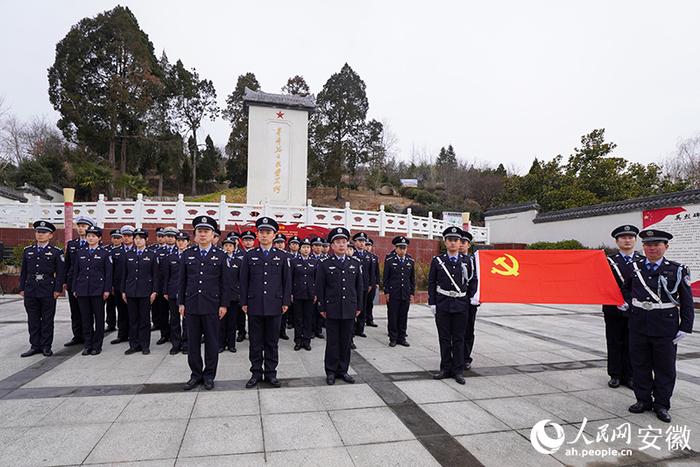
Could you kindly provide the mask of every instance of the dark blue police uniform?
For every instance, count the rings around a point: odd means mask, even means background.
[[[73,292],[73,274],[75,259],[75,255],[79,249],[87,245],[85,238],[77,238],[67,241],[65,249],[65,267],[66,273],[65,278],[70,310],[71,327],[73,335],[73,338],[63,345],[68,346],[75,345],[84,343],[82,322],[80,309],[78,301]],[[80,215],[75,221],[76,226],[80,224],[90,226],[94,226],[92,219]]]
[[[110,250],[110,254],[112,258],[113,268],[113,297],[109,298],[114,300],[117,314],[117,338],[111,343],[119,343],[128,341],[129,333],[129,315],[127,303],[123,300],[122,293],[122,288],[123,276],[125,268],[125,260],[126,252],[131,250],[133,246],[127,249],[123,244],[118,247]]]
[[[29,338],[31,349],[21,356],[28,356],[43,352],[46,357],[52,355],[52,346],[54,331],[54,321],[56,306],[56,300],[53,293],[62,293],[65,274],[65,263],[62,249],[47,244],[43,247],[32,245],[25,248],[23,252],[19,289],[23,294],[24,305],[28,318]],[[41,231],[54,232],[55,228],[52,224],[46,221],[36,221],[34,225],[35,230]]]
[[[149,315],[149,307],[151,303],[151,295],[158,290],[160,277],[157,252],[144,249],[132,249],[125,254],[125,269],[123,274],[122,289],[126,295],[129,314],[129,345],[128,354],[140,351],[146,354],[150,353],[151,329]],[[145,235],[145,231],[136,228],[134,236]]]
[[[240,255],[236,255],[235,251],[230,254],[226,254],[227,272],[226,287],[227,285],[230,300],[227,306],[227,313],[220,323],[219,353],[227,349],[232,353],[236,353],[236,334],[239,315],[242,311],[240,308],[240,273],[242,258]],[[221,244],[235,244],[235,237],[229,235]]]
[[[181,317],[179,313],[178,304],[178,299],[180,275],[180,268],[182,256],[188,249],[181,251],[176,247],[173,252],[168,256],[162,264],[164,272],[163,277],[164,282],[163,291],[167,296],[169,307],[169,315],[171,347],[170,354],[173,355],[181,351],[188,353],[188,343],[186,321],[186,317]],[[187,234],[180,233],[178,238],[188,239]]]
[[[388,295],[387,309],[390,346],[400,345],[409,346],[406,340],[407,320],[411,297],[415,292],[415,264],[412,258],[395,254],[386,258],[384,265],[384,278],[383,285],[384,293]],[[396,246],[408,246],[410,239],[400,236],[393,239],[392,243]]]
[[[360,310],[361,310],[355,321],[354,334],[359,336],[366,337],[364,331],[366,323],[368,301],[374,297],[373,289],[377,285],[375,281],[376,277],[374,270],[376,263],[375,257],[363,250],[356,249],[353,256],[357,258],[362,265],[363,287],[364,287],[363,298]],[[366,241],[368,237],[364,232],[359,232],[352,237],[353,241],[361,239]]]
[[[310,350],[310,341],[313,336],[314,304],[315,293],[315,277],[318,260],[309,256],[305,258],[300,254],[291,260],[292,284],[294,331],[295,350],[302,348]],[[305,242],[309,242],[306,238]]]

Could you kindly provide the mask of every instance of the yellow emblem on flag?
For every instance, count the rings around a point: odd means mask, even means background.
[[[493,274],[497,274],[507,276],[519,276],[519,264],[516,258],[508,254],[504,254],[504,256],[499,257],[493,261],[493,265],[501,267],[492,267],[491,272]],[[510,259],[510,264],[505,260]]]

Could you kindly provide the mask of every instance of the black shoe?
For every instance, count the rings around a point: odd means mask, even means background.
[[[149,355],[150,353],[150,349],[143,349],[142,352],[143,355]]]
[[[297,343],[294,347],[294,351],[298,351],[302,349],[301,344]]]
[[[315,337],[320,339],[324,339],[324,336],[322,332],[317,332],[319,333],[315,333],[314,336]]]
[[[186,383],[185,382],[184,390],[188,391],[193,389],[199,385],[202,381],[200,379],[192,378]]]
[[[398,344],[394,341],[390,341],[389,344],[390,347],[394,347]]]
[[[294,324],[292,323],[287,323],[287,329],[292,329],[294,328]]]
[[[44,349],[42,352],[42,353],[45,357],[49,357],[53,355],[53,353],[51,349]]]
[[[203,385],[205,390],[212,390],[214,387],[214,381],[210,379],[206,379],[208,380],[205,380]]]
[[[465,370],[470,370],[472,366],[472,363],[470,362],[466,362],[465,365]]]
[[[130,355],[135,353],[141,351],[141,348],[137,348],[139,347],[135,348],[131,348],[127,349],[124,353],[126,355]]]
[[[335,383],[335,375],[327,375],[326,380],[327,385],[334,385]]]
[[[289,336],[285,333],[287,332],[281,332],[279,336],[279,338],[285,340],[289,340]]]
[[[311,347],[310,343],[307,343],[303,345],[303,348],[308,351],[311,351]]]
[[[341,379],[345,382],[349,384],[353,384],[355,383],[355,379],[350,375],[346,373],[342,375],[341,374]]]
[[[400,341],[402,342],[398,342],[398,346],[399,345],[406,347],[410,347],[410,344],[409,343],[405,341]]]
[[[220,347],[218,350],[218,353],[224,353],[222,352],[226,349],[224,347]]]
[[[65,347],[68,347],[76,345],[82,345],[84,342],[81,340],[74,338],[64,344]]]
[[[645,404],[644,402],[638,401],[635,404],[631,405],[628,409],[629,412],[634,413],[642,413],[648,411],[652,409],[651,405]]]
[[[369,322],[365,324],[367,325],[366,326],[374,327],[378,327],[378,325],[373,322]]]
[[[245,334],[238,334],[237,338],[236,339],[237,342],[243,342],[245,339]]]
[[[90,355],[99,355],[101,353],[101,349],[93,349],[92,351],[91,349]]]
[[[159,329],[154,325],[153,326],[152,324],[151,331],[155,331]]]
[[[90,349],[84,349],[81,353],[81,355],[85,356],[90,355],[91,351]]]
[[[38,349],[31,348],[31,349],[21,354],[21,357],[29,357],[38,354],[42,353],[43,352]]]
[[[169,352],[170,355],[175,355],[179,353],[181,349],[173,347]]]
[[[128,339],[123,339],[117,338],[111,341],[110,340],[110,344],[114,344],[113,345],[128,341],[126,340]]]
[[[634,389],[633,380],[632,378],[628,378],[622,382],[623,385],[630,389]]]
[[[161,345],[169,341],[169,339],[165,337],[161,337],[156,343],[156,345]]]
[[[611,377],[609,381],[608,382],[608,386],[611,388],[618,388],[620,385],[620,381],[619,379],[615,377]]]
[[[106,333],[115,331],[116,329],[116,327],[114,326],[109,326],[105,328],[105,331]]]
[[[182,350],[182,354],[186,355],[188,354],[188,350],[187,348],[183,348]]]
[[[281,387],[281,383],[279,381],[276,377],[277,376],[269,376],[271,377],[266,377],[265,380],[273,387],[277,388]]]
[[[352,350],[353,348],[353,350],[357,348],[355,344],[354,345],[354,341],[353,343],[352,341],[350,346]]]
[[[253,375],[248,381],[245,386],[248,389],[253,388],[257,386],[261,379],[261,377],[256,375]]]
[[[449,378],[451,375],[447,372],[442,371],[438,373],[433,375],[433,379],[440,380]]]
[[[454,378],[457,383],[461,385],[463,385],[465,384],[465,380],[464,376],[460,375],[456,375]]]
[[[368,336],[363,332],[359,333],[357,333],[354,335],[365,338]]]
[[[233,347],[229,346],[228,348],[229,352],[234,353],[238,352],[237,351],[235,347]]]
[[[671,417],[667,409],[662,407],[661,407],[654,409],[654,410],[658,419],[662,421],[662,422],[669,423],[671,422]]]

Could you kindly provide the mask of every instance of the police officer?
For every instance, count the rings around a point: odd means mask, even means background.
[[[125,267],[122,280],[123,299],[127,303],[129,314],[129,347],[124,354],[129,355],[140,351],[145,355],[150,354],[151,328],[149,318],[149,307],[156,299],[160,277],[158,259],[158,251],[153,249],[149,250],[145,247],[149,232],[138,227],[133,233],[135,248],[125,253]]]
[[[276,375],[281,316],[288,311],[291,300],[291,277],[288,253],[272,246],[273,238],[278,229],[277,221],[268,217],[261,217],[256,222],[258,234],[259,247],[247,252],[242,261],[240,275],[241,307],[248,317],[250,337],[250,349],[249,354],[252,376],[246,384],[247,389],[255,387],[263,378],[274,387],[281,387]]]
[[[186,321],[179,313],[178,302],[180,265],[182,257],[189,244],[189,235],[185,232],[178,232],[176,236],[176,247],[164,261],[162,269],[164,269],[163,276],[164,283],[163,287],[164,297],[168,300],[169,310],[169,315],[171,347],[169,354],[174,355],[180,352],[187,354],[188,348]]]
[[[323,327],[325,327],[325,318],[321,316],[318,304],[318,300],[314,303],[313,320],[313,333],[312,338],[324,339],[323,331]],[[318,236],[316,236],[311,239],[311,247],[312,251],[310,256],[318,262],[327,257],[323,252],[325,240]]]
[[[617,388],[622,384],[630,388],[633,388],[631,363],[629,353],[629,346],[628,311],[622,311],[613,305],[603,305],[602,309],[604,317],[608,359],[607,368],[609,377],[608,386],[612,388]],[[611,234],[615,241],[619,251],[608,258],[613,274],[619,286],[622,287],[625,278],[631,271],[633,262],[643,259],[643,256],[634,250],[639,229],[631,225],[623,225],[614,229]]]
[[[463,373],[465,367],[464,356],[464,347],[466,326],[468,317],[470,300],[476,292],[476,283],[473,269],[469,263],[465,263],[460,259],[459,248],[463,231],[457,227],[448,227],[442,232],[447,252],[433,258],[430,265],[428,291],[430,308],[435,317],[438,333],[441,357],[439,374],[434,375],[434,379],[443,379],[453,377],[458,384],[465,384]]]
[[[166,283],[163,276],[165,268],[159,267],[159,275],[157,294],[154,304],[158,318],[160,333],[160,337],[155,345],[161,345],[170,341],[170,333],[171,329],[170,322],[170,310],[168,301],[164,296],[164,287]],[[166,263],[168,257],[173,253],[176,248],[176,237],[179,231],[173,227],[164,227],[161,232],[164,239],[164,242],[160,248],[156,250],[159,265]]]
[[[471,356],[473,348],[475,336],[474,332],[476,315],[480,304],[475,298],[471,298],[470,302],[465,334],[465,343],[464,347],[465,353],[465,369],[470,370],[473,360]],[[462,235],[460,245],[460,257],[462,262],[468,263],[474,275],[475,287],[478,287],[478,273],[474,257],[469,251],[473,238],[472,234],[466,231],[462,230]]]
[[[354,334],[361,337],[367,337],[364,332],[366,316],[367,304],[369,300],[374,298],[374,289],[377,284],[375,283],[376,275],[374,269],[378,267],[375,259],[372,255],[365,252],[365,244],[368,238],[366,233],[360,232],[355,234],[352,238],[357,251],[354,254],[360,261],[362,265],[363,278],[364,284],[364,294],[360,314],[357,318],[355,325]]]
[[[319,304],[320,313],[326,320],[327,337],[324,362],[328,385],[333,385],[337,377],[350,384],[354,383],[354,378],[347,373],[350,364],[351,344],[355,319],[359,316],[366,289],[362,269],[362,263],[358,258],[347,256],[347,246],[350,236],[350,232],[342,226],[331,230],[328,235],[328,240],[334,253],[319,263],[317,267],[316,284],[316,294]]]
[[[293,311],[295,352],[303,348],[307,351],[311,350],[310,340],[313,336],[313,329],[315,294],[315,277],[318,260],[311,256],[311,240],[305,237],[301,242],[299,254],[291,259]]]
[[[622,307],[629,309],[629,345],[634,383],[634,391],[637,402],[628,408],[631,413],[640,413],[653,409],[659,420],[668,423],[672,420],[669,412],[671,399],[676,377],[675,367],[677,343],[693,331],[694,309],[691,287],[690,271],[684,265],[664,258],[669,242],[673,237],[670,233],[660,230],[648,229],[640,232],[645,258],[632,262],[632,270],[625,280],[622,291],[626,302]]]
[[[373,252],[374,243],[372,238],[368,237],[365,243],[365,251],[373,257],[374,266],[373,270],[374,274],[374,281],[375,287],[369,292],[366,307],[366,313],[365,322],[366,326],[375,327],[379,327],[374,321],[373,311],[374,301],[377,288],[380,283],[379,256]]]
[[[128,341],[129,333],[129,315],[127,303],[123,298],[122,287],[123,275],[125,268],[125,254],[134,248],[133,241],[133,235],[134,227],[126,225],[118,229],[123,238],[121,246],[110,251],[112,257],[113,267],[113,292],[109,299],[113,299],[117,310],[117,337],[110,342],[110,344],[117,344]]]
[[[81,248],[87,245],[86,234],[87,228],[94,225],[93,220],[84,216],[80,216],[75,220],[78,237],[67,242],[65,252],[65,263],[66,273],[65,278],[70,310],[71,323],[71,327],[73,335],[72,339],[65,343],[64,346],[82,345],[84,342],[80,308],[76,297],[72,290],[73,282],[73,273],[76,253]]]
[[[322,253],[323,257],[325,258],[329,256],[330,247],[330,243],[326,240],[323,240]]]
[[[112,290],[112,281],[113,267],[109,250],[99,244],[102,234],[102,229],[92,225],[86,231],[86,239],[87,245],[79,249],[74,255],[72,286],[73,294],[77,298],[81,314],[81,322],[83,327],[84,347],[82,355],[96,355],[101,353],[104,335],[105,303]]]
[[[28,318],[30,349],[20,355],[26,357],[41,353],[47,357],[53,355],[52,348],[54,329],[54,319],[56,307],[56,299],[62,294],[65,272],[65,262],[62,250],[49,244],[56,229],[54,225],[47,221],[40,220],[33,223],[35,234],[36,243],[25,248],[23,253],[19,287],[19,292],[23,299]]]
[[[189,349],[188,360],[192,375],[183,389],[190,390],[203,383],[205,390],[213,390],[218,362],[219,336],[219,320],[226,316],[229,294],[225,282],[227,275],[227,264],[224,251],[213,245],[214,232],[219,229],[216,221],[211,217],[205,215],[195,217],[192,222],[195,232],[195,245],[185,250],[182,255],[180,267],[180,281],[178,300],[180,315],[186,317]],[[205,347],[204,368],[201,353],[201,341],[204,335]]]
[[[289,239],[288,244],[288,246],[291,259],[292,258],[298,257],[300,254],[300,248],[302,240],[296,235],[294,235]]]
[[[407,319],[410,303],[413,299],[415,292],[415,265],[413,259],[406,256],[410,240],[403,236],[397,236],[391,241],[395,248],[396,255],[387,256],[384,265],[384,279],[383,286],[386,297],[388,320],[389,346],[394,347],[398,344],[406,347],[410,346],[406,339]]]
[[[285,340],[289,340],[289,337],[286,332],[288,322],[292,322],[294,318],[290,318],[291,313],[284,313],[281,318],[280,327],[280,334],[279,338]],[[284,234],[280,233],[276,233],[273,242],[273,247],[279,250],[287,253],[289,258],[293,258],[291,254],[285,250],[286,238]]]
[[[105,333],[115,331],[117,324],[117,309],[116,305],[117,299],[115,296],[114,290],[112,290],[110,296],[107,300],[106,305],[106,316],[105,320],[106,324]],[[110,231],[111,245],[109,248],[110,254],[112,256],[113,274],[113,281],[116,280],[117,272],[114,268],[114,257],[113,253],[118,250],[121,251],[121,246],[123,242],[123,236],[121,233],[120,229],[114,229]]]
[[[245,253],[253,249],[254,247],[256,236],[255,232],[251,230],[245,230],[240,235],[240,248],[236,250],[236,256],[245,257]],[[237,342],[243,342],[247,336],[246,327],[247,315],[241,311],[241,312],[237,314],[236,324],[237,328]]]
[[[239,277],[241,258],[234,255],[236,243],[236,236],[230,235],[223,240],[222,245],[224,251],[226,255],[227,269],[227,279],[225,283],[229,290],[229,296],[230,300],[227,306],[228,312],[220,321],[219,354],[228,349],[231,353],[236,353],[236,330],[237,308],[239,307],[240,295]]]

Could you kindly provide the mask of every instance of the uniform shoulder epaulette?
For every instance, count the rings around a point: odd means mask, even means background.
[[[330,257],[325,256],[327,257],[321,257],[317,258],[319,262],[327,261],[326,260]]]
[[[359,257],[353,256],[351,258],[359,262],[361,262],[361,259]]]
[[[198,248],[198,246],[196,245],[192,245],[188,247],[183,251],[194,250]]]
[[[25,250],[35,247],[35,245],[33,244],[29,245],[28,245],[24,247],[24,251]]]

